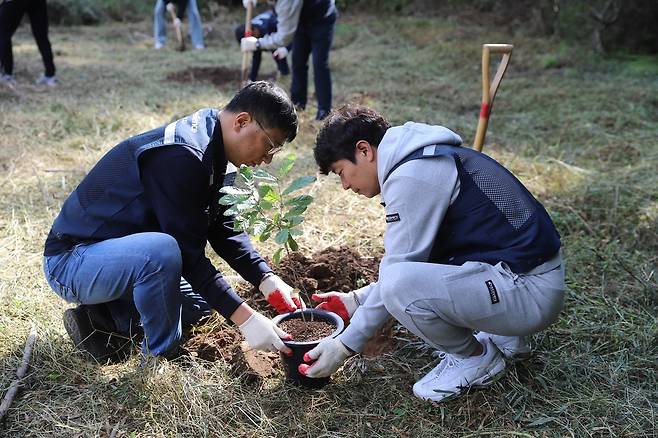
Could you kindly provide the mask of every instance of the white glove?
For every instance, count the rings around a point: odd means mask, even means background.
[[[247,9],[249,4],[250,2],[254,8],[257,4],[257,0],[242,0],[243,5],[245,9]]]
[[[346,322],[349,320],[359,306],[356,296],[354,292],[345,293],[330,291],[332,292],[312,294],[311,299],[321,303],[316,308],[335,313],[339,316]]]
[[[308,352],[304,356],[304,362],[316,361],[311,365],[303,364],[298,365],[298,371],[305,376],[312,378],[316,378],[327,377],[334,373],[344,362],[351,354],[350,352],[338,338],[327,338],[320,342],[318,346]]]
[[[250,347],[258,350],[269,351],[280,351],[289,355],[293,352],[283,343],[282,339],[287,340],[291,340],[292,336],[286,333],[275,325],[273,321],[259,313],[255,312],[242,324],[238,326]]]
[[[292,287],[285,283],[279,276],[271,274],[266,276],[259,285],[259,289],[263,294],[267,301],[271,305],[280,313],[285,313],[297,310],[298,308],[305,309],[306,307],[305,303],[300,299],[299,292],[295,291]]]
[[[285,59],[289,53],[288,49],[284,46],[280,47],[273,52],[272,55],[275,59],[280,60]]]
[[[170,12],[174,12],[175,11],[174,7],[175,8],[173,3],[168,3],[166,6],[166,10]]]
[[[250,36],[249,37],[245,37],[241,39],[241,51],[244,52],[251,52],[256,51],[258,47],[257,46],[258,40],[256,37]]]
[[[181,22],[180,18],[176,17],[175,19],[174,17],[173,23],[175,27],[179,27],[181,26]]]

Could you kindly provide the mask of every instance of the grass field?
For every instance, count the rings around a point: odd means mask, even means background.
[[[386,114],[395,125],[410,120],[446,125],[473,142],[480,99],[480,45],[485,42],[508,42],[516,45],[511,64],[496,101],[484,150],[514,171],[547,207],[562,234],[568,285],[566,306],[557,324],[533,338],[537,354],[529,361],[508,367],[507,375],[487,391],[477,391],[446,404],[434,405],[414,399],[410,386],[436,363],[429,350],[403,332],[398,350],[378,358],[352,358],[334,377],[334,383],[322,391],[308,392],[286,386],[280,376],[252,385],[229,373],[226,363],[201,364],[190,360],[164,362],[143,371],[136,358],[117,366],[92,366],[76,356],[62,326],[61,313],[68,306],[47,288],[41,269],[43,241],[64,198],[104,152],[123,139],[204,107],[222,107],[236,90],[234,84],[218,87],[206,82],[182,83],[167,81],[167,75],[194,66],[239,68],[241,58],[231,32],[242,16],[241,10],[214,20],[206,51],[178,53],[171,44],[162,51],[151,50],[151,22],[50,29],[61,86],[51,90],[31,85],[42,72],[41,62],[27,25],[14,37],[17,89],[0,89],[0,391],[9,387],[32,323],[39,332],[28,381],[0,427],[0,436],[118,436],[392,436],[652,437],[658,435],[658,280],[658,59],[631,57],[595,58],[587,48],[529,36],[518,28],[512,35],[501,26],[488,27],[457,17],[384,17],[344,15],[340,18],[331,57],[335,106],[351,101],[369,104]],[[381,253],[384,224],[380,204],[342,191],[336,177],[321,177],[311,190],[318,201],[311,207],[299,245],[307,253],[333,245],[352,245],[365,255]],[[289,148],[298,155],[297,173],[315,173],[311,145],[319,127],[311,107],[301,114],[301,134]],[[275,64],[264,56],[262,73],[272,72]],[[264,255],[273,252],[271,244],[258,244]]]

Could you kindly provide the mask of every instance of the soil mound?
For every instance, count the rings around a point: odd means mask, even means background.
[[[282,279],[292,286],[300,290],[306,303],[310,306],[316,304],[309,299],[312,294],[318,292],[337,291],[348,292],[359,288],[376,280],[380,260],[376,257],[364,257],[348,247],[330,247],[308,257],[300,253],[292,253],[290,257],[284,257],[275,271]],[[210,362],[221,360],[231,364],[232,370],[248,378],[256,379],[267,377],[277,372],[281,367],[276,353],[266,353],[250,350],[242,340],[239,331],[235,328],[223,324],[209,332],[195,334],[183,344],[183,349],[190,355]],[[367,344],[365,355],[375,355],[390,351],[394,346],[391,330],[393,325],[389,323]],[[238,293],[246,299],[252,307],[268,316],[273,316],[273,311],[257,289],[248,284],[237,288]]]

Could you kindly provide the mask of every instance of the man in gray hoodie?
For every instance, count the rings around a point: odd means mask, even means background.
[[[336,371],[351,354],[362,351],[365,343],[391,315],[410,331],[441,352],[442,361],[412,387],[414,394],[423,399],[443,402],[473,387],[488,386],[505,372],[505,358],[516,360],[529,356],[530,349],[524,337],[544,329],[556,320],[563,305],[564,271],[560,253],[560,237],[545,209],[510,172],[490,157],[463,146],[461,138],[447,128],[411,122],[393,128],[377,111],[361,106],[345,106],[331,113],[318,135],[314,153],[321,172],[338,174],[344,187],[369,198],[381,194],[387,226],[384,238],[385,254],[380,264],[378,281],[353,292],[317,294],[313,299],[323,302],[318,307],[336,312],[351,323],[338,338],[325,340],[307,354],[299,371],[310,377],[325,377]]]

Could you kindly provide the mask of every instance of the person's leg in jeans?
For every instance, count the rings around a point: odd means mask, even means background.
[[[55,69],[51,44],[48,37],[48,17],[46,0],[31,0],[27,12],[30,19],[32,32],[35,39],[43,61],[45,69],[44,77],[54,77],[56,72]]]
[[[49,284],[63,298],[70,302],[89,305],[131,299],[140,316],[145,338],[141,345],[143,353],[151,355],[165,354],[176,348],[181,338],[181,317],[182,297],[180,291],[180,284],[182,264],[179,247],[175,239],[165,233],[141,233],[91,244],[79,245],[63,255],[47,258],[45,269]]]
[[[0,2],[0,63],[2,66],[2,73],[9,75],[13,75],[13,69],[14,65],[11,38],[20,24],[23,15],[25,11],[25,6],[26,2],[21,1]]]
[[[156,49],[163,47],[166,43],[166,25],[165,6],[163,0],[157,0],[155,4],[154,11],[154,43]]]
[[[204,44],[202,23],[196,0],[188,0],[187,10],[187,14],[189,23],[189,32],[193,47],[196,49],[201,49],[205,48]]]
[[[326,22],[312,27],[311,32],[313,66],[314,82],[318,105],[317,119],[320,120],[324,119],[331,109],[332,101],[332,91],[331,74],[329,64],[329,54],[333,39],[336,18],[334,16]]]
[[[292,66],[291,93],[291,100],[297,106],[302,109],[306,108],[307,100],[308,74],[308,61],[311,50],[311,40],[308,34],[308,29],[304,26],[299,26],[295,34],[293,41]]]

